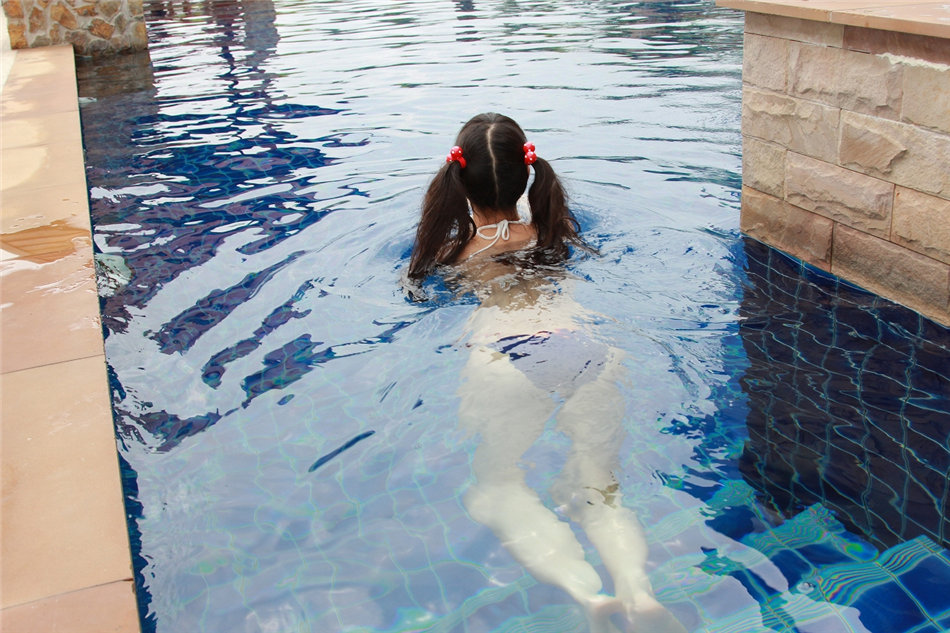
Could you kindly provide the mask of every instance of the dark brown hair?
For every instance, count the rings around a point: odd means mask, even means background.
[[[524,192],[528,179],[528,171],[525,167],[523,146],[527,139],[521,127],[511,118],[494,113],[476,115],[461,128],[455,143],[462,149],[466,164],[463,169],[458,161],[448,162],[441,167],[430,184],[424,199],[409,269],[410,278],[423,279],[438,265],[454,263],[465,246],[474,235],[477,227],[469,214],[469,201],[480,209],[505,210],[513,208]],[[533,164],[535,178],[528,195],[532,224],[537,232],[537,244],[533,253],[534,258],[549,263],[566,259],[569,255],[569,244],[584,245],[578,234],[579,226],[568,208],[565,193],[556,174],[548,162],[539,157]]]

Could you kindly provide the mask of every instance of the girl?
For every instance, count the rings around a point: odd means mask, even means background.
[[[464,125],[446,162],[434,178],[425,197],[408,275],[415,280],[424,278],[437,264],[455,264],[480,255],[489,256],[513,250],[532,249],[532,259],[551,262],[567,259],[570,244],[581,245],[577,223],[567,207],[564,193],[558,178],[548,162],[538,156],[515,121],[500,114],[479,114]],[[526,222],[519,218],[516,205],[526,188],[530,166],[534,169],[535,179],[528,195],[532,221]]]
[[[453,264],[458,282],[481,300],[467,323],[469,355],[460,389],[459,425],[481,437],[471,461],[475,479],[462,500],[473,519],[490,528],[513,557],[537,579],[562,588],[585,609],[592,633],[616,632],[615,621],[627,630],[661,633],[685,633],[678,621],[656,600],[645,570],[647,543],[636,515],[622,504],[619,487],[612,474],[623,433],[624,401],[617,384],[624,374],[619,351],[599,341],[590,332],[591,315],[566,293],[563,272],[550,265],[568,258],[571,244],[585,248],[578,234],[578,224],[567,207],[563,188],[549,163],[538,156],[516,121],[498,114],[480,114],[464,125],[446,162],[435,177],[425,197],[408,276],[421,281],[439,264]],[[550,492],[559,512],[582,527],[614,580],[615,597],[602,593],[602,581],[570,527],[527,485],[520,458],[539,439],[552,415],[572,445],[563,467]],[[527,185],[531,168],[535,179],[529,191],[530,221],[519,217],[517,204]]]

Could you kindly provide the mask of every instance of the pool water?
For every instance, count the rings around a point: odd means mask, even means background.
[[[689,631],[933,633],[950,629],[950,378],[947,367],[950,330],[739,235],[742,16],[704,2],[253,1],[145,2],[151,53],[80,66],[80,99],[106,346],[142,623],[145,631],[559,632],[591,630],[583,609],[560,588],[536,579],[465,505],[480,438],[458,423],[470,351],[464,334],[478,302],[435,277],[427,282],[424,301],[411,301],[402,285],[422,193],[466,119],[484,110],[513,116],[564,180],[585,236],[600,254],[575,257],[567,266],[571,296],[590,313],[589,334],[618,352],[622,421],[612,448],[621,507],[636,514],[647,544],[646,570],[657,598]],[[544,421],[519,465],[544,505],[566,518],[551,493],[572,446],[561,427]],[[585,532],[574,529],[588,560],[614,592],[607,566]]]

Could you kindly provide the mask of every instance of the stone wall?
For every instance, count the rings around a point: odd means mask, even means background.
[[[741,228],[745,233],[888,298],[908,306],[944,324],[950,324],[950,39],[746,12],[743,79],[743,186]]]
[[[96,56],[121,52],[141,51],[147,49],[147,39],[142,0],[3,0],[2,5],[6,17],[11,48],[15,49],[71,43],[78,56]]]

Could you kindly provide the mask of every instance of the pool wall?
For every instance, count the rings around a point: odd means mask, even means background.
[[[2,509],[0,513],[0,578],[2,605],[0,628],[6,633],[88,633],[140,631],[111,409],[94,268],[73,51],[69,45],[14,51],[5,46],[1,52],[3,64],[0,206],[2,210],[0,312],[2,333],[0,445],[2,449]]]
[[[945,324],[950,324],[950,6],[938,4],[894,2],[840,10],[841,2],[718,0],[720,6],[746,10],[743,75],[743,188],[740,229],[747,234]]]
[[[79,2],[72,0],[51,2],[47,0],[3,0],[2,5],[6,19],[10,45],[15,49],[54,45],[68,43],[73,45],[77,55],[92,56],[147,49],[147,35],[143,10],[143,0],[90,0]]]

